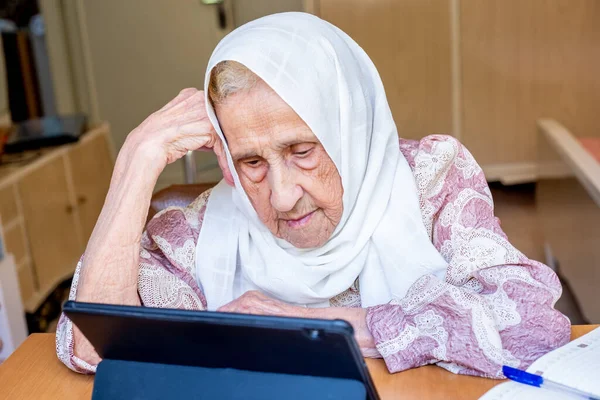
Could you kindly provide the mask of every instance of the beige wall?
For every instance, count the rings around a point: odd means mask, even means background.
[[[484,164],[529,162],[535,160],[538,136],[535,121],[542,116],[558,120],[577,136],[600,136],[599,121],[600,95],[600,3],[596,0],[507,0],[499,1],[461,0],[461,42],[463,109],[463,140]]]
[[[600,1],[593,0],[313,0],[316,14],[334,23],[353,37],[373,59],[382,77],[400,135],[409,138],[419,138],[432,133],[450,133],[461,139],[484,167],[489,178],[513,182],[536,179],[536,156],[537,144],[536,119],[549,116],[560,121],[577,136],[600,136],[598,112],[600,95]]]
[[[233,13],[236,26],[239,26],[245,23],[269,14],[291,11],[303,11],[303,0],[233,0]]]
[[[446,1],[430,0],[319,0],[317,14],[339,27],[347,33],[364,48],[375,64],[382,78],[390,106],[400,135],[405,138],[414,139],[420,138],[429,133],[454,133],[452,127],[452,86],[450,24],[450,8]]]

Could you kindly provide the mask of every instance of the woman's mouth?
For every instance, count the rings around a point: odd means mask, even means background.
[[[316,211],[316,210],[313,211],[297,219],[289,219],[285,220],[285,221],[290,228],[299,228],[305,226],[310,220]]]

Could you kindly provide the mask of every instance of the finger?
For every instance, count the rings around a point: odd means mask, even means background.
[[[210,135],[196,135],[192,136],[182,137],[181,138],[168,144],[167,149],[167,163],[170,164],[185,156],[190,151],[194,151],[203,150],[208,151],[214,140]]]
[[[161,118],[163,118],[168,125],[182,125],[201,121],[211,125],[210,131],[214,131],[206,112],[203,102],[198,102],[193,106],[183,106],[179,104],[174,106],[170,109],[161,112]]]
[[[176,127],[176,134],[175,139],[193,136],[208,136],[211,140],[210,144],[211,148],[214,147],[215,143],[219,140],[215,130],[210,121],[206,120],[201,120],[199,121],[190,121],[182,124]]]
[[[179,141],[174,145],[172,147],[178,158],[182,157],[184,155],[189,151],[197,151],[201,150],[205,151],[209,151],[209,142],[211,141],[210,137],[196,136],[183,139]]]
[[[250,290],[248,291],[247,291],[242,295],[253,299],[260,298],[265,298],[266,296],[261,292],[257,290]]]
[[[171,120],[190,119],[208,119],[206,111],[204,97],[201,91],[199,92],[170,105],[170,106],[159,111],[163,118],[167,118]]]
[[[206,111],[201,107],[190,108],[192,109],[179,108],[175,109],[175,108],[162,112],[158,115],[164,125],[177,128],[182,127],[182,126],[199,122],[206,124],[207,131],[214,132],[214,128],[206,114]]]
[[[227,304],[222,306],[217,309],[218,312],[231,312],[236,308],[235,304],[229,303]]]
[[[197,93],[199,89],[193,88],[186,88],[182,90],[181,90],[177,96],[170,101],[164,106],[159,110],[163,111],[171,107],[174,105],[179,103],[189,97]]]
[[[203,110],[205,113],[205,96],[203,91],[198,91],[182,99],[178,102],[172,105],[169,109],[169,111],[174,112],[178,112],[182,110],[199,109]]]
[[[186,152],[189,151],[211,151],[213,146],[214,138],[210,135],[195,135],[193,136],[185,137],[179,140],[175,144],[175,148]]]

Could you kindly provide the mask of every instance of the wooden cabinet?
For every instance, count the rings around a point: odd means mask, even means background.
[[[33,313],[58,284],[72,275],[78,259],[82,253],[100,212],[109,186],[113,165],[113,155],[107,125],[101,125],[84,135],[78,143],[45,150],[36,158],[22,165],[9,165],[0,168],[0,214],[4,230],[6,250],[14,255],[24,308]]]
[[[73,148],[66,157],[69,163],[73,181],[75,199],[81,223],[83,244],[86,244],[92,232],[103,205],[109,187],[113,166],[110,145],[104,136],[97,136]]]
[[[36,169],[23,178],[18,184],[22,202],[24,219],[36,272],[39,287],[43,288],[56,286],[62,280],[73,270],[72,262],[82,253],[81,237],[77,234],[78,222],[74,214],[76,206],[70,201],[65,166],[64,157],[56,157],[41,168]]]
[[[32,264],[31,260],[26,260],[25,263],[20,265],[18,269],[18,277],[20,289],[21,297],[24,304],[28,302],[28,300],[33,299],[38,291],[37,281],[35,280],[34,275]]]
[[[8,222],[6,218],[10,219],[17,216],[19,213],[18,211],[16,198],[13,187],[9,186],[0,189],[0,216],[5,217],[4,223]]]

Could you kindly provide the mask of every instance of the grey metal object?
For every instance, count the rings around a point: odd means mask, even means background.
[[[216,6],[218,25],[219,23],[219,29],[223,30],[227,29],[228,24],[227,17],[227,12],[226,7],[223,0],[201,0],[201,4],[212,6]]]
[[[196,183],[197,176],[196,163],[195,157],[193,151],[188,151],[186,155],[185,155],[183,159],[184,165],[184,174],[185,184],[191,184]]]
[[[46,42],[45,27],[42,15],[39,14],[31,18],[29,25],[31,35],[31,42],[38,79],[41,96],[41,102],[44,116],[53,116],[57,115],[56,103],[55,99],[53,83],[50,70],[48,52]]]

